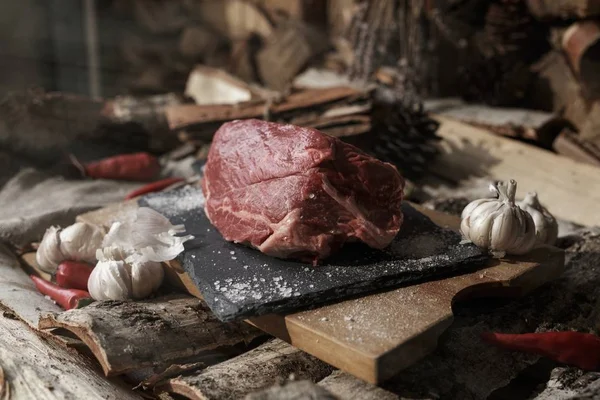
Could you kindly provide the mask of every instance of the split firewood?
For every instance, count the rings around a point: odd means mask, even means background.
[[[531,13],[537,18],[546,20],[551,19],[581,19],[593,17],[600,15],[600,3],[595,0],[526,0],[527,5]]]
[[[241,0],[213,1],[184,0],[184,4],[190,15],[194,19],[200,21],[231,40],[243,40],[254,34],[266,38],[270,36],[273,30],[271,23],[261,10],[249,2]]]
[[[38,292],[29,276],[25,273],[16,257],[12,253],[10,249],[3,244],[0,244],[0,309],[9,310],[20,319],[26,323],[32,328],[37,328],[39,321],[40,313],[56,312],[60,312],[61,309]]]
[[[351,399],[372,400],[397,400],[401,398],[395,394],[356,378],[354,376],[338,370],[322,380],[317,384],[324,388],[341,400]]]
[[[118,302],[114,301],[96,302],[84,308],[58,314],[50,314],[43,317],[39,325],[41,329],[54,328],[63,328],[73,333],[86,343],[100,363],[106,376],[111,376],[150,366],[162,366],[198,355],[204,351],[251,341],[263,333],[244,323],[224,323],[218,320],[203,301],[189,296],[175,295],[137,302]]]
[[[100,112],[103,106],[103,102],[82,96],[59,93],[47,93],[40,89],[32,89],[27,91],[7,93],[0,98],[0,145],[3,149],[17,153],[35,153],[39,158],[48,153],[56,153],[56,150],[67,145],[77,139],[99,137],[97,127],[100,121]]]
[[[583,91],[589,96],[597,98],[600,97],[600,79],[597,74],[600,69],[600,24],[596,21],[581,21],[574,24],[565,31],[562,43],[564,51],[570,63],[571,67],[581,82]]]
[[[282,90],[288,86],[296,75],[305,67],[310,60],[327,49],[328,45],[327,37],[315,28],[298,21],[287,21],[280,26],[269,38],[262,50],[257,54],[256,59],[261,80],[271,89]]]
[[[11,399],[88,399],[92,400],[99,399],[140,400],[143,398],[132,391],[117,379],[107,380],[86,357],[67,349],[51,340],[45,340],[16,318],[4,317],[0,314],[0,360],[3,371],[0,375],[0,399],[6,400]],[[1,277],[4,269],[0,268]]]
[[[185,27],[183,30],[179,39],[178,49],[181,54],[185,57],[196,60],[201,59],[210,54],[214,53],[223,42],[223,38],[217,33],[203,25],[198,24]]]
[[[345,398],[336,397],[325,389],[312,383],[313,382],[302,380],[304,381],[295,381],[289,382],[283,385],[276,385],[261,391],[249,394],[243,400],[297,400],[301,399],[320,400],[342,400]],[[348,399],[353,398],[363,398],[357,396],[355,397],[347,397]]]
[[[262,41],[256,36],[252,36],[244,40],[238,40],[231,43],[231,54],[227,64],[227,70],[233,74],[239,77],[246,82],[258,82],[258,74],[255,61],[255,56],[262,45]]]
[[[161,65],[166,66],[171,65],[181,57],[178,50],[178,38],[169,36],[165,37],[146,34],[142,32],[137,31],[125,34],[120,45],[121,54],[126,64],[133,69],[141,69],[153,65]]]
[[[352,20],[352,18],[355,12],[356,2],[355,0],[329,0],[327,3],[327,10],[329,33],[332,37],[340,37],[345,35]]]
[[[249,101],[256,96],[252,91],[249,85],[243,81],[229,74],[221,69],[212,68],[199,65],[190,73],[187,81],[185,94],[195,100],[196,104],[202,105],[211,104],[235,104]]]
[[[583,122],[580,129],[580,134],[582,139],[595,143],[598,146],[600,146],[600,101],[595,101],[592,105],[589,113],[587,118]]]
[[[183,105],[166,109],[166,115],[171,130],[193,129],[198,130],[207,124],[221,123],[233,119],[255,118],[267,116],[267,119],[278,121],[279,115],[291,114],[307,109],[314,109],[320,106],[327,107],[336,102],[347,102],[351,100],[368,98],[369,94],[349,87],[337,87],[324,89],[306,90],[290,94],[278,102],[265,100],[248,102],[235,105],[209,105],[205,106],[189,105]]]
[[[582,139],[580,135],[567,128],[566,127],[554,141],[553,147],[556,152],[560,154],[578,161],[595,165],[600,167],[600,146],[591,141]]]
[[[213,399],[238,399],[244,396],[287,380],[292,375],[294,379],[316,382],[322,379],[331,373],[332,367],[312,356],[278,339],[275,339],[239,356],[219,364],[207,368],[199,373],[170,379],[163,384],[158,384],[157,389],[180,394],[192,399],[204,400]]]
[[[564,128],[571,125],[568,121],[558,117],[554,113],[532,110],[461,104],[448,108],[436,114],[447,117],[475,126],[483,128],[500,135],[522,140],[550,149],[554,140]]]
[[[563,55],[557,51],[552,51],[545,56],[537,63],[532,67],[532,71],[536,73],[539,78],[534,82],[530,91],[531,95],[531,104],[534,108],[555,112],[572,123],[579,128],[589,113],[590,103],[582,94],[581,88],[577,80],[573,74]]]
[[[179,31],[185,24],[187,20],[184,10],[182,9],[180,1],[156,1],[134,0],[133,5],[133,10],[134,16],[139,25],[153,33],[160,34],[170,33]]]

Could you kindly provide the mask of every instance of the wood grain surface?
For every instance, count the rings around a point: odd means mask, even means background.
[[[558,218],[588,226],[600,225],[600,168],[595,166],[578,162],[542,149],[507,138],[498,136],[481,129],[444,117],[436,117],[441,123],[438,133],[443,139],[441,143],[442,153],[432,167],[433,173],[451,182],[457,182],[475,178],[487,177],[491,180],[502,180],[515,179],[518,184],[517,198],[523,198],[526,192],[537,191],[541,202]]]

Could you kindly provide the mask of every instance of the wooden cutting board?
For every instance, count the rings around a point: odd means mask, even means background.
[[[307,311],[285,315],[269,315],[250,319],[248,322],[265,331],[284,340],[334,366],[368,382],[375,384],[381,383],[417,361],[435,349],[439,337],[453,321],[452,305],[455,300],[469,297],[510,296],[520,296],[559,276],[564,269],[564,251],[553,247],[543,247],[525,256],[490,261],[489,266],[472,273],[423,283],[333,304]],[[124,217],[138,206],[130,202],[110,208],[82,215],[78,220],[105,225]],[[414,206],[440,226],[458,229],[460,218]],[[176,265],[172,265],[168,275],[171,280],[177,282],[198,297],[198,291],[189,277]]]

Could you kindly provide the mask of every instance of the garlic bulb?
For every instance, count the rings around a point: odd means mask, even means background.
[[[46,272],[53,274],[61,262],[66,260],[87,262],[92,264],[96,262],[96,250],[101,247],[104,236],[104,231],[99,227],[91,224],[78,222],[64,229],[53,226],[47,229],[44,235],[36,253],[36,260],[41,269]]]
[[[507,185],[501,182],[496,185],[491,185],[490,189],[498,194],[498,198],[484,199],[475,200],[466,206],[462,214],[461,231],[465,238],[470,240],[478,246],[496,253],[519,254],[524,254],[532,250],[536,243],[535,224],[530,214],[522,210],[515,204],[516,183],[513,179]]]
[[[101,247],[105,232],[98,226],[82,222],[78,222],[64,229],[60,233],[60,248],[66,259],[74,261],[82,261],[92,263],[96,263],[96,250]]]
[[[54,273],[59,263],[60,263],[66,259],[60,248],[60,238],[61,228],[53,226],[47,229],[39,246],[36,253],[36,259],[37,263],[42,270],[48,273]]]
[[[88,281],[88,290],[91,296],[96,300],[115,300],[142,299],[147,297],[159,288],[164,278],[164,273],[162,265],[157,262],[148,261],[141,258],[131,258],[126,261],[122,260],[111,260],[107,259],[99,262],[94,269],[91,274]]]
[[[555,218],[550,214],[546,208],[541,205],[536,192],[529,192],[522,201],[518,203],[519,207],[529,213],[532,217],[535,224],[538,243],[543,244],[553,245],[558,237],[558,224]]]
[[[194,237],[190,235],[181,237],[174,235],[185,232],[185,227],[181,225],[173,226],[170,221],[159,213],[149,208],[142,207],[137,210],[135,220],[127,222],[114,222],[104,239],[101,248],[96,251],[97,264],[88,281],[88,291],[95,300],[114,300],[141,299],[150,295],[161,285],[164,275],[161,262],[171,260],[184,250],[183,243]]]

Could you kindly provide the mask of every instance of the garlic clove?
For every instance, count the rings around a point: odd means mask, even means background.
[[[108,232],[105,236],[102,243],[102,247],[117,246],[126,249],[133,249],[132,236],[133,236],[131,223],[114,222],[111,226]]]
[[[83,261],[93,263],[96,261],[96,250],[101,247],[104,236],[104,231],[98,226],[82,222],[78,222],[62,230],[60,234],[61,245],[61,251],[67,259],[75,261]]]
[[[132,293],[131,270],[131,266],[122,261],[112,261],[107,261],[99,262],[94,269],[91,274],[88,281],[88,291],[94,300],[126,300],[131,298]]]
[[[45,272],[54,274],[57,268],[59,263],[65,260],[65,257],[61,250],[61,242],[60,238],[61,228],[59,227],[52,226],[47,229],[41,241],[36,254],[36,261],[40,268]]]
[[[132,254],[130,252],[125,250],[121,247],[114,245],[102,248],[96,250],[96,259],[99,261],[123,261]]]
[[[135,299],[142,299],[147,297],[157,290],[163,282],[164,276],[163,266],[159,262],[145,261],[138,261],[131,264],[132,297]]]
[[[527,212],[532,216],[534,222],[538,243],[543,244],[554,245],[558,236],[558,224],[556,220],[548,210],[540,203],[536,192],[530,192],[525,197],[518,205],[522,209]]]

